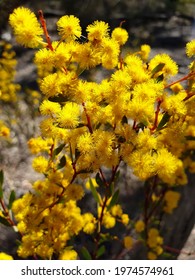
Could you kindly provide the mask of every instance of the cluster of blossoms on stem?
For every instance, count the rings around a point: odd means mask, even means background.
[[[135,53],[129,52],[123,55],[122,46],[128,41],[128,32],[121,27],[117,27],[111,33],[108,24],[102,21],[96,21],[86,27],[87,37],[83,37],[79,19],[73,16],[65,15],[57,21],[59,40],[52,42],[48,34],[45,21],[41,11],[39,13],[41,25],[30,9],[19,7],[11,14],[9,20],[18,43],[30,48],[37,48],[34,61],[38,69],[40,88],[45,98],[40,106],[40,112],[46,118],[40,123],[41,135],[28,141],[31,152],[37,155],[32,164],[35,170],[44,174],[44,179],[34,182],[34,192],[25,195],[14,202],[12,207],[22,239],[17,253],[24,258],[35,255],[47,259],[55,258],[66,259],[74,259],[78,257],[71,240],[82,232],[93,236],[96,244],[101,240],[102,228],[108,231],[120,223],[125,227],[130,227],[130,218],[115,201],[117,194],[115,182],[118,169],[121,163],[125,162],[140,180],[154,182],[150,203],[161,203],[165,212],[171,213],[178,203],[179,195],[173,187],[187,183],[186,169],[195,170],[195,165],[190,156],[195,147],[194,90],[194,62],[190,64],[189,73],[186,77],[187,83],[187,91],[180,82],[169,84],[169,78],[177,75],[178,67],[168,54],[159,54],[149,59],[150,49],[149,45],[144,45]],[[162,239],[157,229],[149,226],[149,218],[145,212],[144,221],[140,220],[134,225],[137,232],[147,231],[148,258],[155,258],[162,254]],[[85,196],[85,189],[80,182],[86,180],[97,203],[97,213],[83,213],[76,203]],[[94,68],[106,73],[100,82],[85,78],[82,72],[88,73]],[[189,57],[195,56],[195,40],[187,44],[186,52]],[[124,239],[125,248],[131,249],[133,241],[128,234]],[[111,170],[111,178],[107,179],[104,173],[104,167]],[[105,193],[98,192],[96,184],[104,188]],[[90,177],[96,173],[96,181]],[[46,40],[42,39],[45,34]]]
[[[17,101],[17,97],[16,93],[20,90],[20,85],[15,83],[14,82],[15,70],[17,62],[15,58],[15,53],[12,48],[11,44],[8,43],[4,41],[0,41],[0,101],[7,102],[15,102]]]

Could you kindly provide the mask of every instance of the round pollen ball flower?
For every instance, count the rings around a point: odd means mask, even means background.
[[[53,116],[53,114],[56,114],[60,112],[61,111],[61,107],[59,103],[52,102],[48,100],[44,100],[40,106],[40,108],[39,108],[42,115],[46,115]]]
[[[68,128],[74,128],[79,124],[80,108],[78,104],[71,102],[67,102],[64,106],[59,114],[58,113],[57,119],[61,127]]]
[[[157,256],[154,252],[150,251],[149,251],[147,256],[149,260],[156,260],[157,258]]]
[[[108,37],[109,35],[108,33],[109,29],[109,25],[103,21],[95,21],[95,22],[87,26],[86,30],[88,33],[88,40],[93,42],[96,43],[101,43],[103,38]]]
[[[119,45],[123,45],[127,42],[128,38],[128,32],[124,29],[120,27],[115,28],[112,32],[112,38],[117,41]]]
[[[124,244],[124,247],[127,249],[131,249],[133,245],[133,240],[131,236],[125,236],[123,240]]]
[[[164,64],[162,70],[157,73],[158,75],[162,74],[166,76],[173,76],[177,74],[178,72],[178,66],[175,61],[171,59],[171,58],[168,54],[162,53],[164,54],[158,54],[156,55],[150,60],[149,65],[149,70],[153,70],[160,64]]]
[[[143,45],[141,45],[141,52],[140,50],[141,57],[144,61],[148,59],[151,49],[151,47],[149,45],[145,44]]]
[[[195,56],[195,39],[191,41],[186,44],[186,53],[188,57],[190,57]]]
[[[127,226],[130,220],[128,214],[122,214],[121,219],[121,223],[126,226]]]
[[[135,224],[135,230],[140,233],[141,232],[145,229],[145,224],[142,220],[138,220]]]
[[[76,260],[77,258],[77,254],[75,250],[71,250],[67,249],[62,253],[60,255],[59,260]]]
[[[32,167],[36,170],[34,171],[36,171],[40,173],[45,173],[48,167],[48,160],[42,156],[40,156],[33,159]]]
[[[63,40],[68,39],[68,40],[71,39],[75,40],[75,39],[80,37],[82,33],[81,27],[80,24],[80,20],[76,17],[72,15],[65,15],[60,18],[57,23],[57,27],[59,32],[59,34],[62,38]]]
[[[30,11],[30,9],[23,7],[18,7],[20,8],[16,8],[10,16],[9,18],[9,22],[11,26],[12,27],[18,43],[25,46],[25,47],[34,48],[38,47],[40,44],[44,44],[41,36],[43,35],[43,30],[34,13]]]
[[[12,256],[7,254],[3,252],[0,252],[0,260],[13,260],[13,257]]]

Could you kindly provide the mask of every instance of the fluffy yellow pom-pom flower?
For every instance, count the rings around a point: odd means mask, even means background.
[[[7,254],[3,252],[0,252],[0,260],[13,260],[13,257],[12,256]]]
[[[9,22],[12,28],[16,37],[17,42],[26,47],[32,48],[36,48],[37,47],[41,44],[43,39],[42,39],[41,35],[43,35],[43,31],[34,13],[32,12],[27,8],[23,7],[18,7],[20,8],[16,8],[10,16],[9,18]]]
[[[80,20],[76,17],[72,15],[68,16],[69,15],[65,15],[60,18],[57,23],[57,27],[59,32],[59,34],[62,38],[64,41],[64,39],[68,40],[73,39],[73,40],[81,36],[81,31]]]

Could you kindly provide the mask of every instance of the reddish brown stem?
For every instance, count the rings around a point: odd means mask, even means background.
[[[155,130],[157,128],[158,124],[158,118],[160,110],[160,106],[162,102],[162,100],[159,100],[157,104],[157,107],[155,113],[155,118],[153,128],[152,126],[151,131]]]
[[[91,123],[90,118],[88,114],[86,109],[85,104],[86,103],[82,102],[82,106],[83,106],[87,121],[87,126],[89,130],[89,131],[92,135],[93,131]]]
[[[40,21],[45,35],[46,39],[48,45],[47,46],[52,52],[53,50],[53,49],[50,37],[47,30],[46,21],[44,18],[42,10],[39,10],[38,12]]]
[[[195,72],[193,72],[191,73],[176,81],[172,83],[167,85],[164,87],[165,89],[171,87],[173,85],[181,82],[191,78],[193,76],[195,76]]]
[[[180,254],[182,253],[187,255],[191,255],[191,254],[183,250],[181,250],[167,246],[167,245],[162,246],[164,247],[164,249],[168,251],[173,253]]]

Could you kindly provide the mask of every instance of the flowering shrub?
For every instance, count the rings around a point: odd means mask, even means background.
[[[128,32],[120,26],[110,32],[108,23],[97,21],[86,27],[87,37],[82,36],[81,26],[78,18],[66,15],[60,18],[56,24],[60,40],[52,42],[49,36],[45,20],[41,11],[39,11],[40,24],[34,13],[28,9],[21,7],[14,10],[9,19],[16,41],[25,47],[36,48],[34,61],[38,70],[40,89],[45,98],[39,108],[44,119],[40,123],[41,135],[36,138],[31,138],[28,143],[31,152],[36,155],[32,163],[33,169],[43,174],[43,179],[33,183],[33,191],[16,200],[12,192],[7,207],[4,202],[2,189],[0,194],[1,210],[0,216],[2,223],[13,226],[20,233],[21,241],[17,251],[18,256],[25,259],[31,257],[46,259],[94,259],[103,258],[106,254],[106,242],[115,242],[121,245],[119,251],[128,253],[139,239],[146,246],[149,259],[163,258],[163,239],[161,235],[158,214],[163,212],[171,214],[178,204],[180,195],[176,187],[187,183],[186,170],[195,171],[192,155],[195,147],[194,91],[195,63],[191,62],[189,66],[189,73],[181,79],[170,83],[169,79],[177,75],[178,67],[168,54],[158,54],[149,60],[150,46],[142,45],[136,53],[123,54],[122,48],[128,39]],[[131,213],[125,213],[120,202],[120,189],[117,184],[120,166],[124,161],[139,179],[145,182],[145,205],[142,216],[137,221],[131,220]],[[88,73],[93,67],[105,71],[106,75],[100,82],[84,78],[83,72]],[[96,204],[96,208],[87,212],[82,203],[89,191]],[[186,52],[189,57],[195,56],[195,39],[186,45]],[[3,183],[3,173],[1,173],[1,186]],[[83,240],[85,244],[77,244]],[[183,87],[182,81],[187,81]]]

